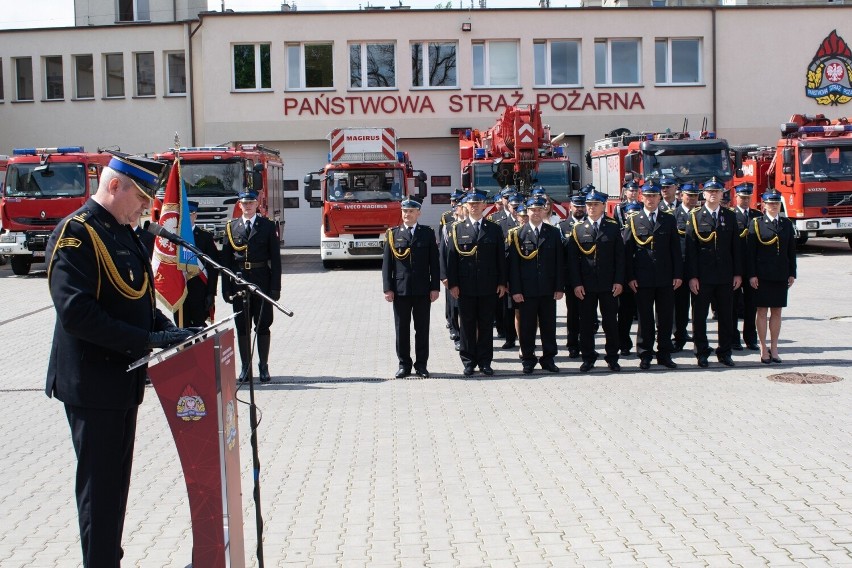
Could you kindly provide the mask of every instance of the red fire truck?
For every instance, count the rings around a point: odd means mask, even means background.
[[[334,130],[329,134],[330,146],[329,161],[322,170],[305,175],[304,198],[308,203],[322,203],[321,256],[324,267],[330,267],[339,261],[357,259],[378,259],[382,257],[387,228],[397,225],[401,217],[400,204],[407,196],[422,201],[426,195],[426,173],[414,169],[408,153],[397,150],[397,139],[393,128],[343,128]]]
[[[706,122],[700,132],[691,133],[684,128],[682,132],[642,133],[635,134],[626,128],[616,129],[594,144],[586,153],[587,166],[592,172],[592,182],[596,189],[608,195],[607,212],[611,214],[622,199],[622,186],[626,181],[635,180],[641,184],[645,177],[653,172],[670,176],[682,183],[686,182],[703,183],[713,177],[727,187],[731,187],[732,175],[728,144],[726,140],[716,138],[715,133],[706,131]]]
[[[554,212],[562,218],[567,216],[567,202],[580,185],[580,173],[578,165],[570,163],[565,146],[560,144],[564,138],[564,134],[551,138],[550,126],[542,124],[541,111],[537,105],[508,106],[494,125],[486,130],[467,129],[459,134],[459,150],[462,185],[465,191],[475,188],[492,196],[508,185],[515,185],[523,195],[528,195],[533,186],[541,185],[554,202]]]
[[[238,201],[238,193],[246,189],[254,189],[258,194],[259,212],[275,222],[282,242],[284,238],[283,165],[279,151],[265,147],[260,144],[236,144],[225,146],[179,148],[181,173],[189,199],[199,203],[197,224],[214,233],[217,240],[223,239],[225,226],[230,219],[238,217],[242,214]],[[166,183],[175,157],[174,149],[167,152],[155,154],[154,158],[168,164],[162,179],[162,184],[155,196],[151,214],[151,222],[158,222],[162,209]]]
[[[0,195],[2,195],[5,181],[5,177],[8,159],[8,156],[4,155],[0,155]],[[5,254],[0,254],[0,266],[4,265],[8,262],[8,258]],[[2,218],[0,218],[0,234],[2,234]]]
[[[852,123],[846,118],[831,120],[822,115],[805,115],[797,114],[781,125],[782,137],[774,147],[747,146],[734,148],[733,153],[736,170],[735,183],[750,182],[756,186],[752,201],[757,204],[764,189],[774,188],[783,195],[783,212],[792,220],[797,233],[797,242],[802,245],[811,237],[845,237],[852,248]]]
[[[0,217],[2,221],[2,232],[0,236],[0,254],[10,256],[13,272],[17,275],[28,275],[32,262],[44,262],[46,244],[52,231],[62,219],[80,207],[97,188],[99,178],[103,167],[107,165],[111,157],[109,153],[88,153],[81,147],[61,147],[57,148],[35,148],[15,149],[9,159],[0,204]]]

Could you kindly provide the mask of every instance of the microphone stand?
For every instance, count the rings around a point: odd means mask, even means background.
[[[251,296],[255,295],[265,302],[271,305],[289,317],[294,315],[292,311],[287,309],[267,295],[256,285],[242,278],[241,273],[237,274],[214,260],[191,243],[155,224],[150,224],[149,231],[156,235],[188,249],[207,264],[214,267],[222,273],[228,276],[235,285],[240,287],[240,291],[231,297],[243,296],[244,300],[243,311],[246,315],[245,321],[246,337],[251,337]],[[255,401],[254,381],[251,362],[248,364],[248,379],[250,400],[249,407],[249,416],[251,432],[250,437],[250,443],[252,451],[253,475],[253,497],[255,508],[257,545],[256,552],[259,568],[264,568],[263,551],[263,521],[261,512],[260,491],[260,466],[257,437],[257,409]],[[251,348],[249,355],[253,356]]]

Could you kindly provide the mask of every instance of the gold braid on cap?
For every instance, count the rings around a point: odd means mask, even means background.
[[[636,232],[635,223],[635,215],[629,217],[630,221],[630,226],[632,235],[637,244],[641,246],[647,246],[650,242],[650,249],[654,251],[654,242],[653,231],[643,242],[640,238]]]
[[[237,252],[243,252],[248,248],[248,244],[241,246],[237,246],[233,239],[233,236],[231,230],[231,224],[230,222],[226,224],[226,232],[230,246]]]
[[[525,260],[530,260],[536,257],[538,253],[538,248],[532,252],[528,255],[525,255],[521,250],[519,242],[519,235],[520,227],[516,227],[510,231],[509,236],[510,241],[514,239],[514,244],[517,252],[520,257]]]
[[[396,249],[393,237],[393,229],[388,227],[387,232],[387,240],[391,251],[394,256],[397,260],[403,260],[409,257],[411,253],[411,246],[407,247],[403,253],[398,253]]]
[[[759,243],[762,245],[767,246],[774,244],[776,245],[776,254],[780,254],[780,244],[778,234],[775,234],[773,238],[769,240],[765,241],[762,239],[760,230],[758,222],[759,218],[755,218],[754,221],[755,234]]]
[[[578,248],[585,256],[594,255],[596,259],[597,242],[588,249],[584,249],[582,245],[579,241],[577,234],[577,229],[581,224],[578,223],[574,225],[572,232],[573,238]]]
[[[470,251],[466,252],[459,249],[457,238],[457,229],[458,223],[454,223],[452,227],[452,233],[453,241],[455,249],[460,256],[472,256],[476,254],[478,249],[478,245],[474,245]]]
[[[716,236],[716,230],[714,229],[707,237],[703,237],[698,230],[696,214],[695,209],[691,213],[691,219],[695,234],[698,239],[703,243],[707,243],[713,240],[715,246]]]

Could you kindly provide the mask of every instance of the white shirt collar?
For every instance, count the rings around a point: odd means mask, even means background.
[[[405,226],[407,230],[409,230],[416,229],[417,225],[417,223],[416,223],[410,227],[406,226]]]
[[[651,214],[653,213],[655,214],[659,212],[655,210],[653,211],[651,211],[647,209],[644,209],[644,212],[646,216],[650,219]]]
[[[257,214],[256,214],[249,219],[247,219],[243,218],[243,222],[244,224],[248,222],[251,223],[251,226],[254,227],[257,217]]]
[[[534,230],[540,230],[541,226],[544,224],[543,222],[537,226],[530,221],[529,223],[530,227]]]
[[[711,210],[710,208],[705,205],[705,209],[712,214],[717,214],[720,212],[721,208],[721,206],[718,206],[715,210]]]

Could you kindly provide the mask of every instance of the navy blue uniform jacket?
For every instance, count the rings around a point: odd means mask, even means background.
[[[417,224],[413,239],[404,225],[389,229],[389,236],[384,250],[382,272],[384,292],[391,291],[400,296],[427,295],[432,291],[438,291],[440,282],[439,277],[440,270],[437,243],[434,231],[428,226]],[[392,246],[401,257],[410,248],[410,254],[404,258],[399,259],[391,253]]]

